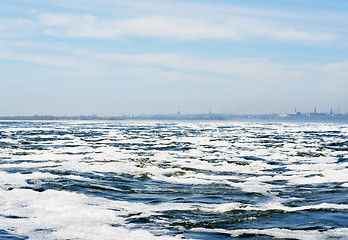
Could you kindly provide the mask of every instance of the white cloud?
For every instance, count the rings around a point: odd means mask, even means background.
[[[278,84],[286,81],[290,84],[295,84],[297,81],[302,80],[303,74],[307,67],[295,64],[291,65],[277,63],[268,61],[269,60],[258,58],[236,59],[223,59],[201,58],[186,55],[174,54],[133,54],[122,54],[100,53],[84,50],[77,50],[74,52],[84,58],[94,58],[102,60],[106,60],[112,62],[119,62],[131,64],[131,66],[136,65],[155,66],[164,67],[172,71],[177,72],[194,74],[200,76],[207,75],[211,76],[211,79],[225,79],[225,81],[236,81],[245,80],[252,83],[261,84]],[[202,82],[214,82],[213,80],[207,81],[207,77],[202,78]]]
[[[117,39],[127,37],[160,38],[167,38],[181,40],[200,40],[205,39],[224,40],[239,40],[251,38],[267,38],[282,41],[298,41],[323,42],[335,40],[336,35],[331,33],[314,32],[295,29],[265,21],[251,18],[232,16],[228,19],[213,21],[205,19],[197,19],[177,17],[157,16],[153,16],[140,18],[122,19],[101,19],[95,16],[89,15],[76,15],[47,13],[38,16],[39,23],[43,26],[46,34],[61,37],[80,37],[102,39]]]
[[[64,37],[83,37],[94,38],[109,39],[115,38],[120,35],[120,30],[117,26],[116,22],[109,21],[109,22],[101,20],[93,16],[87,15],[82,16],[65,14],[43,14],[38,17],[39,22],[45,29],[45,33],[49,35]]]
[[[338,75],[342,77],[343,78],[347,79],[348,77],[348,61],[344,61],[340,62],[335,62],[327,64],[324,68],[324,70],[328,73]]]
[[[186,55],[174,54],[120,54],[102,53],[86,50],[75,50],[72,52],[66,52],[64,56],[57,54],[53,57],[51,54],[39,53],[26,53],[19,51],[13,51],[0,48],[0,58],[15,61],[29,62],[39,64],[44,66],[57,67],[79,72],[84,72],[88,75],[91,69],[103,69],[103,71],[108,71],[110,75],[114,74],[112,69],[116,66],[122,66],[128,69],[129,76],[133,75],[139,78],[144,72],[150,81],[152,76],[162,76],[165,82],[169,79],[174,81],[179,80],[185,80],[206,83],[217,83],[243,81],[256,85],[281,84],[286,81],[289,86],[298,84],[298,81],[302,81],[309,68],[296,64],[290,65],[271,62],[264,59],[253,58],[245,59],[220,59],[200,58]],[[132,73],[135,68],[136,72]],[[141,79],[146,80],[143,76]]]
[[[0,36],[3,37],[15,37],[27,35],[34,33],[36,29],[38,23],[35,21],[22,18],[8,19],[3,18],[1,19],[0,17]]]
[[[20,52],[15,52],[8,50],[1,50],[0,48],[0,58],[3,59],[14,61],[27,62],[34,63],[45,66],[49,66],[67,68],[72,68],[75,64],[72,63],[78,63],[78,61],[74,61],[70,56],[62,57],[45,55],[45,54],[24,53]]]
[[[0,39],[0,49],[3,48],[3,49],[16,48],[42,48],[49,47],[52,45],[41,43],[29,41],[1,41]]]
[[[46,28],[44,33],[51,35],[62,37],[84,37],[91,38],[114,39],[130,36],[141,37],[158,38],[191,39],[238,39],[240,34],[231,26],[218,26],[199,20],[156,16],[141,18],[118,20],[105,20],[89,15],[80,16],[76,15],[56,14],[43,14],[38,17],[39,22]]]
[[[270,33],[271,38],[274,38],[279,40],[292,41],[299,41],[304,40],[302,41],[319,42],[327,42],[335,40],[337,37],[336,35],[329,33],[324,33],[318,32],[320,33],[302,31],[290,28],[272,33]]]
[[[176,54],[121,54],[100,52],[83,49],[59,49],[63,52],[52,53],[52,49],[57,49],[57,45],[42,45],[29,42],[4,42],[0,43],[0,58],[13,61],[27,62],[49,67],[52,76],[63,72],[66,78],[79,76],[83,78],[94,79],[111,79],[117,77],[118,81],[127,81],[131,79],[147,83],[190,82],[198,84],[213,84],[217,86],[231,86],[236,84],[240,86],[249,86],[255,89],[259,88],[272,90],[285,89],[296,91],[296,89],[307,89],[313,91],[332,91],[345,92],[347,88],[348,65],[346,61],[323,64],[307,63],[301,63],[287,64],[271,61],[264,58],[231,58],[227,59],[217,58],[201,58],[188,55]],[[33,49],[41,49],[39,53],[26,53],[25,50],[28,46]]]
[[[234,26],[224,25],[219,25],[205,22],[205,21],[193,19],[188,19],[168,17],[158,16],[153,17],[132,19],[125,20],[121,20],[119,23],[122,28],[125,29],[124,33],[126,34],[144,37],[161,37],[179,39],[186,39],[190,40],[199,39],[239,39],[240,35],[237,30]]]
[[[327,81],[325,82],[323,87],[324,87],[328,90],[332,91],[336,91],[338,93],[342,93],[347,94],[348,90],[348,61],[343,61],[339,62],[334,62],[327,64],[322,68],[323,74],[325,74]]]

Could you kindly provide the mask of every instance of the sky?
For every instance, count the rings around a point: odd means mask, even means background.
[[[0,8],[0,116],[17,115],[83,115],[116,116],[124,114],[170,114],[179,111],[184,114],[213,112],[242,114],[283,113],[296,111],[311,112],[316,106],[317,112],[339,111],[348,113],[348,0],[222,0],[126,0],[1,0]]]

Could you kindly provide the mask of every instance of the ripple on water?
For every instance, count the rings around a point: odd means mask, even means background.
[[[347,165],[348,147],[348,124],[304,123],[250,123],[210,122],[73,122],[0,122],[0,189],[2,196],[0,200],[0,239],[101,239],[131,239],[179,239],[183,237],[193,239],[223,239],[234,238],[257,239],[323,239],[348,237]]]

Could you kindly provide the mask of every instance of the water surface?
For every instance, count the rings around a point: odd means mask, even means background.
[[[27,121],[1,121],[0,129],[0,239],[210,239],[348,239],[348,124],[331,123],[181,122],[137,122]]]

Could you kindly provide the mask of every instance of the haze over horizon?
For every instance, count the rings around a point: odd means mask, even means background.
[[[0,67],[1,101],[0,116],[17,115],[88,115],[92,114],[112,116],[124,114],[170,114],[179,111],[183,114],[209,112],[244,114],[291,112],[296,107],[299,112],[312,112],[315,106],[318,112],[329,112],[331,107],[336,112],[339,105],[341,112],[348,112],[348,2],[343,0],[323,1],[274,0],[258,1],[235,1],[151,0],[147,1],[131,0],[126,1],[116,0],[76,0],[72,1],[62,0],[38,1],[11,0],[0,2]]]

